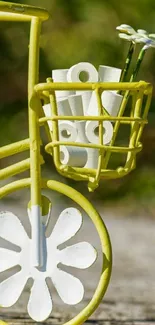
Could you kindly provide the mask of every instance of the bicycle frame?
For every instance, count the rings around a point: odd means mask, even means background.
[[[135,166],[135,159],[136,153],[140,151],[142,147],[139,141],[144,126],[147,122],[146,118],[150,104],[152,92],[152,86],[143,81],[134,83],[53,83],[49,78],[45,84],[38,84],[39,78],[39,39],[42,20],[46,20],[49,15],[46,10],[29,6],[7,3],[0,1],[0,20],[5,21],[27,21],[31,23],[30,34],[28,76],[28,107],[29,129],[29,138],[25,140],[0,148],[0,159],[26,150],[30,150],[30,158],[0,170],[0,180],[14,175],[30,169],[30,187],[31,207],[34,208],[34,221],[36,218],[36,224],[37,234],[35,234],[36,245],[36,266],[40,266],[40,250],[39,225],[41,217],[41,164],[44,162],[40,152],[40,138],[39,129],[41,124],[47,124],[47,120],[52,120],[53,128],[53,135],[49,137],[49,142],[45,148],[46,151],[51,154],[52,149],[55,166],[62,175],[78,180],[89,180],[89,189],[93,190],[98,186],[99,180],[103,175],[108,178],[115,178],[124,176],[132,170]],[[99,122],[99,145],[89,144],[67,143],[59,141],[58,121],[67,119],[71,120],[70,116],[62,117],[58,116],[55,93],[56,90],[80,90],[84,91],[91,90],[95,90],[97,98],[99,110],[99,114],[96,118]],[[71,168],[60,163],[60,157],[59,146],[66,145],[82,146],[99,149],[99,153],[98,166],[96,170],[77,168]],[[101,92],[105,90],[120,90],[125,92],[119,115],[116,118],[109,116],[106,111],[102,114]],[[131,124],[131,137],[129,147],[123,148],[113,146],[120,123]],[[127,160],[124,168],[120,167],[115,171],[106,169],[111,152],[121,152],[123,149],[127,154]],[[103,133],[102,120],[116,121],[113,137],[109,147],[103,145]],[[136,99],[134,115],[126,119],[122,116],[131,91],[136,92]],[[41,98],[51,103],[51,118],[40,117],[40,113],[42,109]],[[143,94],[147,94],[147,99],[144,112],[142,118],[140,117]],[[96,117],[73,116],[72,120],[95,120]],[[4,186],[0,190],[0,196],[3,196]],[[106,158],[103,165],[103,153]],[[11,188],[11,184],[9,184],[7,189]]]

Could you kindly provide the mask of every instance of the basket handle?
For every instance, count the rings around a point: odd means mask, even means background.
[[[46,20],[49,18],[49,14],[47,10],[37,7],[27,5],[12,3],[8,2],[0,1],[0,12],[9,13],[27,16],[38,17],[42,20]]]

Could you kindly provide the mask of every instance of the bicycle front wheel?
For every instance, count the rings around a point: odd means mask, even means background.
[[[42,179],[42,189],[46,189],[50,190],[55,191],[67,197],[77,204],[81,208],[84,210],[93,223],[96,229],[100,239],[101,247],[102,251],[103,263],[102,269],[99,281],[96,289],[94,294],[92,298],[85,308],[76,316],[71,320],[64,324],[66,325],[76,325],[84,323],[89,317],[96,309],[100,303],[107,289],[109,282],[111,274],[112,266],[112,252],[110,238],[108,232],[104,223],[101,217],[92,204],[80,193],[74,189],[67,185],[59,182],[58,181]],[[1,198],[19,190],[30,187],[31,181],[30,179],[24,179],[12,183],[3,187],[0,191],[0,198]]]

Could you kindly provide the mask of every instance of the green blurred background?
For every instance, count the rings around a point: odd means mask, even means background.
[[[155,33],[155,0],[128,0],[119,2],[115,0],[48,0],[23,0],[23,3],[43,7],[50,11],[51,18],[43,24],[41,39],[40,62],[40,81],[45,81],[47,77],[51,76],[51,70],[59,68],[68,68],[81,61],[86,61],[91,62],[97,69],[100,64],[122,68],[128,49],[128,43],[121,40],[117,37],[116,26],[123,23],[128,24],[137,30],[139,28],[145,29],[150,33]],[[27,72],[28,56],[29,24],[25,23],[18,23],[0,22],[0,145],[4,145],[11,142],[27,137]],[[112,207],[119,212],[121,208],[124,213],[134,214],[133,212],[155,216],[155,210],[154,196],[155,188],[155,113],[155,100],[154,93],[149,115],[149,123],[144,132],[142,141],[144,146],[143,151],[138,155],[137,164],[137,169],[129,175],[120,180],[102,181],[99,188],[93,193],[89,194],[85,185],[68,180],[63,180],[67,183],[76,188],[93,201],[97,201],[104,204],[107,208]],[[150,82],[154,85],[155,81],[155,49],[150,49],[147,53],[144,60],[139,74],[137,80],[144,80]],[[45,157],[47,161],[47,170],[49,178],[56,177],[55,170],[51,158]],[[6,160],[0,162],[0,168],[4,167]],[[14,162],[12,159],[6,163]]]

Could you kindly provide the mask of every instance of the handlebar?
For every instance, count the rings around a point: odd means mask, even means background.
[[[11,13],[17,15],[27,16],[38,17],[43,20],[47,20],[49,18],[49,14],[47,10],[42,8],[27,5],[12,3],[8,2],[0,1],[0,12],[9,13]]]

